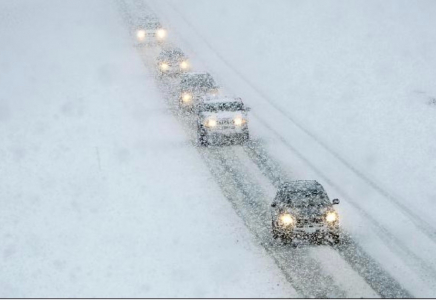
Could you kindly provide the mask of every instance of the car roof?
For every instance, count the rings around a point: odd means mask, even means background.
[[[176,47],[165,47],[167,48],[163,48],[161,52],[160,53],[160,54],[167,53],[179,53],[184,54],[182,50],[180,48]]]
[[[198,76],[203,75],[211,76],[211,74],[207,72],[187,72],[183,74],[182,77],[183,78]]]
[[[204,102],[202,103],[221,103],[238,102],[242,103],[242,99],[238,97],[225,96],[221,95],[213,96],[215,95],[206,95],[208,96],[203,96],[201,100]]]
[[[286,191],[290,192],[297,191],[311,190],[316,191],[320,191],[324,192],[324,189],[320,183],[319,183],[315,180],[298,180],[296,181],[284,182],[278,187],[279,191]]]

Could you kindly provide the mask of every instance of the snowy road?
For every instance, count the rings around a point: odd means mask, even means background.
[[[434,224],[431,211],[424,213],[421,206],[415,202],[424,200],[420,198],[408,202],[397,195],[391,193],[350,164],[309,131],[293,120],[283,107],[275,105],[274,101],[253,84],[250,76],[244,75],[237,69],[238,63],[232,63],[222,54],[231,49],[230,53],[245,54],[244,44],[234,40],[226,47],[220,47],[226,39],[226,34],[239,19],[226,19],[225,26],[216,26],[206,18],[208,10],[225,11],[229,4],[235,14],[244,12],[246,6],[234,7],[229,3],[204,6],[204,10],[193,2],[162,1],[158,3],[151,1],[146,1],[169,26],[174,33],[174,40],[191,56],[197,67],[209,70],[225,87],[227,91],[240,96],[253,108],[251,129],[255,137],[264,142],[263,147],[283,169],[291,170],[293,178],[317,178],[331,191],[345,199],[341,207],[344,226],[358,242],[358,253],[366,252],[376,263],[364,269],[368,278],[373,278],[374,287],[383,281],[374,274],[376,265],[385,270],[414,295],[429,297],[434,296],[436,277],[436,262],[433,254],[436,250]],[[353,262],[355,254],[348,253],[348,259]],[[272,183],[279,177],[272,175]],[[377,291],[387,290],[382,288]],[[424,163],[420,167],[425,168]]]
[[[0,58],[0,202],[0,238],[0,297],[9,297],[366,297],[434,297],[436,290],[436,223],[431,219],[432,213],[408,208],[402,199],[352,163],[281,106],[256,83],[257,78],[240,71],[237,66],[201,27],[205,19],[189,16],[205,4],[193,1],[100,0],[67,2],[34,0],[0,1],[0,37],[3,42]],[[173,91],[174,79],[156,79],[155,60],[160,48],[134,47],[133,31],[136,16],[155,12],[169,30],[169,39],[189,54],[195,70],[209,70],[226,92],[240,96],[251,108],[250,132],[252,140],[243,145],[197,147],[193,116],[179,113]],[[300,244],[296,247],[277,243],[271,236],[269,206],[280,181],[314,178],[324,185],[332,198],[341,197],[340,211],[345,235],[344,243],[337,246]],[[209,6],[225,15],[226,8],[217,1]],[[247,6],[235,5],[233,13],[244,12]],[[28,36],[29,27],[35,28],[33,34]],[[243,42],[234,49],[244,49]]]
[[[297,291],[305,297],[374,297],[378,295],[385,297],[411,297],[408,293],[394,280],[354,242],[350,238],[347,243],[339,247],[335,250],[327,246],[316,247],[306,246],[297,249],[287,246],[279,246],[271,238],[270,227],[269,204],[275,192],[274,184],[291,179],[267,153],[260,141],[252,141],[243,146],[237,146],[198,148],[200,154],[219,184],[224,194],[256,237],[258,241],[271,255]],[[177,108],[177,100],[173,95],[170,87],[175,84],[174,79],[164,80],[160,84],[161,92],[166,95],[167,102],[173,113],[179,120],[190,135],[193,147],[195,144],[196,133],[194,120],[185,115],[180,115]],[[126,23],[131,25],[134,15],[140,13],[155,13],[140,2],[120,2],[125,14]],[[154,51],[147,47],[137,48],[146,66],[151,70],[155,70],[155,58]],[[133,28],[128,29],[134,32]]]

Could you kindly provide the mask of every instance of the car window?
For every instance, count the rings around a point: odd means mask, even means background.
[[[194,75],[196,76],[192,76],[186,77],[181,80],[181,84],[182,88],[207,88],[209,89],[216,88],[216,85],[214,79],[209,75]]]
[[[229,111],[240,111],[244,110],[244,106],[242,102],[219,102],[217,103],[201,103],[199,106],[199,110],[202,111],[208,112]]]
[[[313,206],[327,206],[331,204],[327,195],[324,191],[319,190],[307,189],[302,190],[286,191],[280,191],[277,196],[278,200],[289,205],[293,207],[299,208]]]

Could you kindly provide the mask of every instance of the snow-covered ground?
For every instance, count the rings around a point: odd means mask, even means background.
[[[436,240],[434,163],[436,94],[433,84],[436,73],[434,2],[430,1],[330,1],[238,0],[202,1],[192,0],[146,1],[140,0],[104,1],[4,0],[0,2],[0,238],[0,297],[355,297],[436,296]],[[242,146],[196,148],[190,119],[178,116],[164,82],[157,82],[153,71],[155,51],[150,48],[134,48],[129,26],[134,26],[135,17],[153,9],[169,31],[169,39],[189,54],[195,70],[209,70],[226,92],[241,96],[252,109],[250,126],[253,142]],[[316,179],[324,184],[332,198],[339,197],[342,223],[352,240],[339,247],[319,246],[284,247],[270,240],[268,208],[278,179]]]
[[[168,110],[154,83],[154,79],[143,66],[120,17],[117,5],[108,1],[14,1],[0,2],[0,199],[0,297],[296,297],[296,293],[264,250],[254,243],[251,235],[226,199],[177,122]]]
[[[412,4],[407,1],[273,1],[184,1],[147,1],[174,31],[174,39],[193,57],[196,64],[208,69],[231,92],[242,97],[253,109],[252,127],[255,138],[265,141],[266,148],[296,179],[315,178],[325,184],[332,197],[340,196],[343,225],[364,248],[414,295],[435,296],[436,262],[436,224],[433,212],[435,208],[434,195],[436,165],[433,156],[436,148],[434,116],[436,112],[433,99],[435,95],[433,83],[436,73],[434,2],[430,1],[417,1]]]

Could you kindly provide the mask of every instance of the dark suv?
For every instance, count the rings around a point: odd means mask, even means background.
[[[339,200],[335,199],[331,202],[321,184],[314,180],[301,180],[284,183],[280,185],[276,196],[271,204],[272,210],[272,231],[274,239],[281,238],[283,241],[290,242],[294,239],[308,239],[313,242],[320,243],[324,240],[329,240],[335,244],[339,243],[340,239],[339,224],[339,216],[332,205],[339,204]]]

